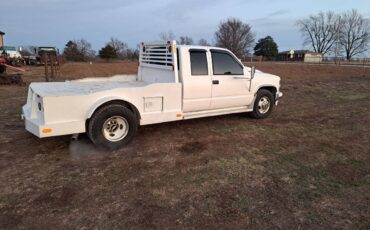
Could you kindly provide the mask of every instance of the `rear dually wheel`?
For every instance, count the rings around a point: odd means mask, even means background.
[[[97,110],[93,115],[89,122],[88,127],[88,135],[91,140],[95,145],[104,147],[104,148],[112,150],[117,149],[126,145],[133,139],[137,132],[138,126],[138,122],[135,115],[131,110],[126,107],[122,105],[115,104],[111,104],[103,107]]]

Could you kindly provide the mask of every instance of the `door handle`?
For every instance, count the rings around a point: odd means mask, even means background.
[[[212,84],[216,84],[215,85],[219,84],[219,80],[212,80]]]

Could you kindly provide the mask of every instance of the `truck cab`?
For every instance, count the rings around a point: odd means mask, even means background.
[[[107,78],[91,78],[65,82],[41,83],[32,83],[30,86],[27,104],[22,108],[27,130],[39,137],[44,137],[82,133],[86,132],[94,144],[111,149],[116,149],[129,143],[136,134],[138,126],[173,121],[235,113],[249,113],[256,118],[267,118],[282,95],[280,91],[280,78],[245,66],[233,53],[226,49],[216,47],[176,45],[175,40],[166,42],[141,43],[138,71],[138,75],[118,75]]]
[[[183,113],[202,111],[243,107],[250,105],[254,97],[254,93],[251,89],[251,68],[245,67],[236,56],[226,49],[208,47],[186,46],[181,46],[179,49],[180,62],[179,66],[182,71],[180,71],[180,77],[183,84]]]

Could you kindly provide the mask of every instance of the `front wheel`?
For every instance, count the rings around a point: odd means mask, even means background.
[[[112,150],[117,149],[126,145],[133,139],[137,131],[138,125],[137,119],[132,111],[126,107],[121,105],[113,104],[102,107],[97,111],[96,111],[90,120],[88,127],[88,135],[91,140],[95,145],[100,146]]]
[[[273,94],[269,91],[265,89],[262,89],[257,92],[257,95],[254,103],[253,112],[251,112],[251,116],[254,118],[259,119],[263,119],[268,117],[271,113],[273,109],[275,101],[274,98]]]

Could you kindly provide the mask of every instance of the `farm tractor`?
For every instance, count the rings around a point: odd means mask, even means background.
[[[21,74],[7,74],[7,69],[14,70],[12,71],[19,72],[25,72],[25,70],[21,68],[16,67],[17,63],[13,58],[10,58],[5,55],[0,55],[0,85],[6,85],[11,84],[22,85],[23,83],[23,81],[21,77]]]

